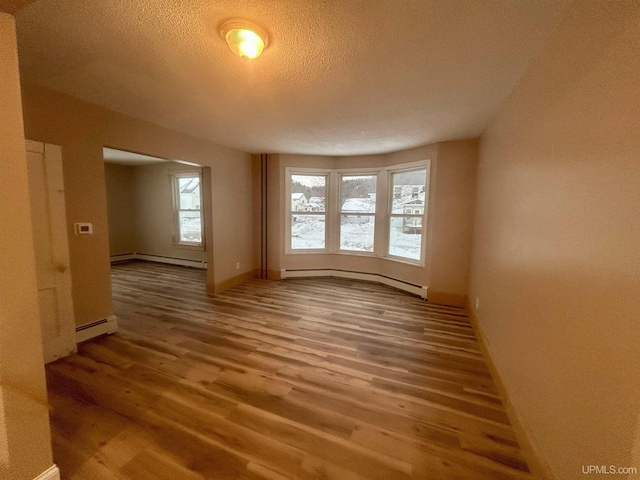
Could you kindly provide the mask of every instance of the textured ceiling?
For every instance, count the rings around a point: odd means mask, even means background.
[[[389,152],[438,141],[478,136],[549,36],[565,8],[566,0],[276,0],[39,0],[18,12],[17,23],[22,79],[139,118],[246,151],[343,155]],[[269,46],[257,60],[242,60],[231,53],[216,30],[229,17],[240,17],[263,26],[270,33]]]

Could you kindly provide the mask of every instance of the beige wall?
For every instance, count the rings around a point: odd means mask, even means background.
[[[471,299],[479,298],[477,317],[511,400],[525,428],[559,480],[583,478],[581,465],[640,466],[631,463],[634,432],[640,410],[640,69],[640,4],[629,1],[611,2],[576,2],[482,137],[470,292]]]
[[[173,242],[174,229],[174,218],[172,185],[170,176],[178,171],[200,171],[195,167],[189,167],[173,162],[166,162],[148,165],[129,166],[105,162],[105,174],[108,214],[110,256],[135,253],[189,260],[207,261],[205,249],[175,246]]]
[[[0,237],[0,364],[0,480],[31,480],[53,465],[50,440],[49,421],[37,293],[37,288],[22,115],[14,18],[0,11],[0,124],[0,168],[2,172],[0,194],[0,223],[2,230]]]
[[[281,269],[328,268],[343,269],[384,275],[412,283],[429,286],[430,290],[441,291],[463,295],[467,294],[470,255],[475,175],[477,156],[477,140],[450,141],[383,155],[348,157],[326,157],[295,155],[269,155],[269,269],[275,272]],[[427,242],[427,254],[425,268],[382,258],[337,254],[285,254],[285,209],[285,169],[289,167],[346,169],[351,168],[374,168],[413,162],[422,160],[431,160],[431,172]]]
[[[174,221],[173,198],[171,176],[176,170],[188,168],[172,162],[133,167],[134,185],[135,245],[135,253],[154,255],[191,260],[206,261],[206,252],[202,249],[175,247],[173,241],[174,229]]]
[[[107,200],[108,226],[110,256],[136,253],[134,208],[134,190],[133,167],[109,163],[105,163],[105,181]]]
[[[219,283],[236,275],[253,270],[253,240],[252,217],[251,165],[249,154],[148,123],[51,91],[30,85],[23,85],[22,92],[26,134],[29,139],[62,145],[66,194],[74,304],[76,323],[80,325],[106,317],[112,313],[111,296],[106,190],[102,150],[104,146],[170,159],[178,159],[210,167],[212,198],[212,250],[213,278],[208,277],[208,282]],[[94,223],[94,235],[73,236],[72,223],[85,221]],[[240,270],[235,269],[236,262],[241,262]]]
[[[431,247],[429,252],[431,269],[430,285],[434,290],[452,293],[467,294],[468,290],[475,197],[476,175],[478,148],[478,140],[446,142],[438,144],[438,157],[432,185],[433,208]]]

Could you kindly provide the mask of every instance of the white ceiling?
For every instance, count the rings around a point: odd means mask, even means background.
[[[250,152],[344,155],[388,152],[439,141],[478,136],[507,96],[557,24],[569,0],[55,0],[38,0],[16,14],[22,79],[120,112]],[[231,17],[240,17],[263,26],[270,34],[270,44],[258,60],[242,60],[231,53],[217,31],[222,22]]]

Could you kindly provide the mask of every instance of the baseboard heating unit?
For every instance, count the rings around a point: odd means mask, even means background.
[[[80,343],[102,335],[114,333],[117,329],[117,318],[114,314],[109,317],[93,322],[77,327],[76,328],[76,343]]]
[[[284,280],[288,278],[323,277],[336,277],[375,282],[389,286],[404,291],[411,293],[425,299],[427,299],[428,287],[407,282],[383,275],[335,269],[301,269],[299,270],[281,270],[281,279]]]
[[[125,262],[133,260],[142,260],[160,263],[163,263],[202,269],[207,269],[207,261],[202,261],[185,259],[181,258],[135,253],[130,253],[126,254],[115,255],[110,257],[110,262],[113,263]]]

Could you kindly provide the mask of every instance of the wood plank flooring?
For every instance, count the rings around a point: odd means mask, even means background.
[[[381,285],[338,279],[300,279],[277,282],[255,280],[211,298],[204,293],[204,271],[142,262],[113,266],[113,297],[120,328],[116,334],[80,345],[78,353],[47,366],[54,458],[65,480],[316,479],[531,479],[464,310],[429,304],[418,298]]]

